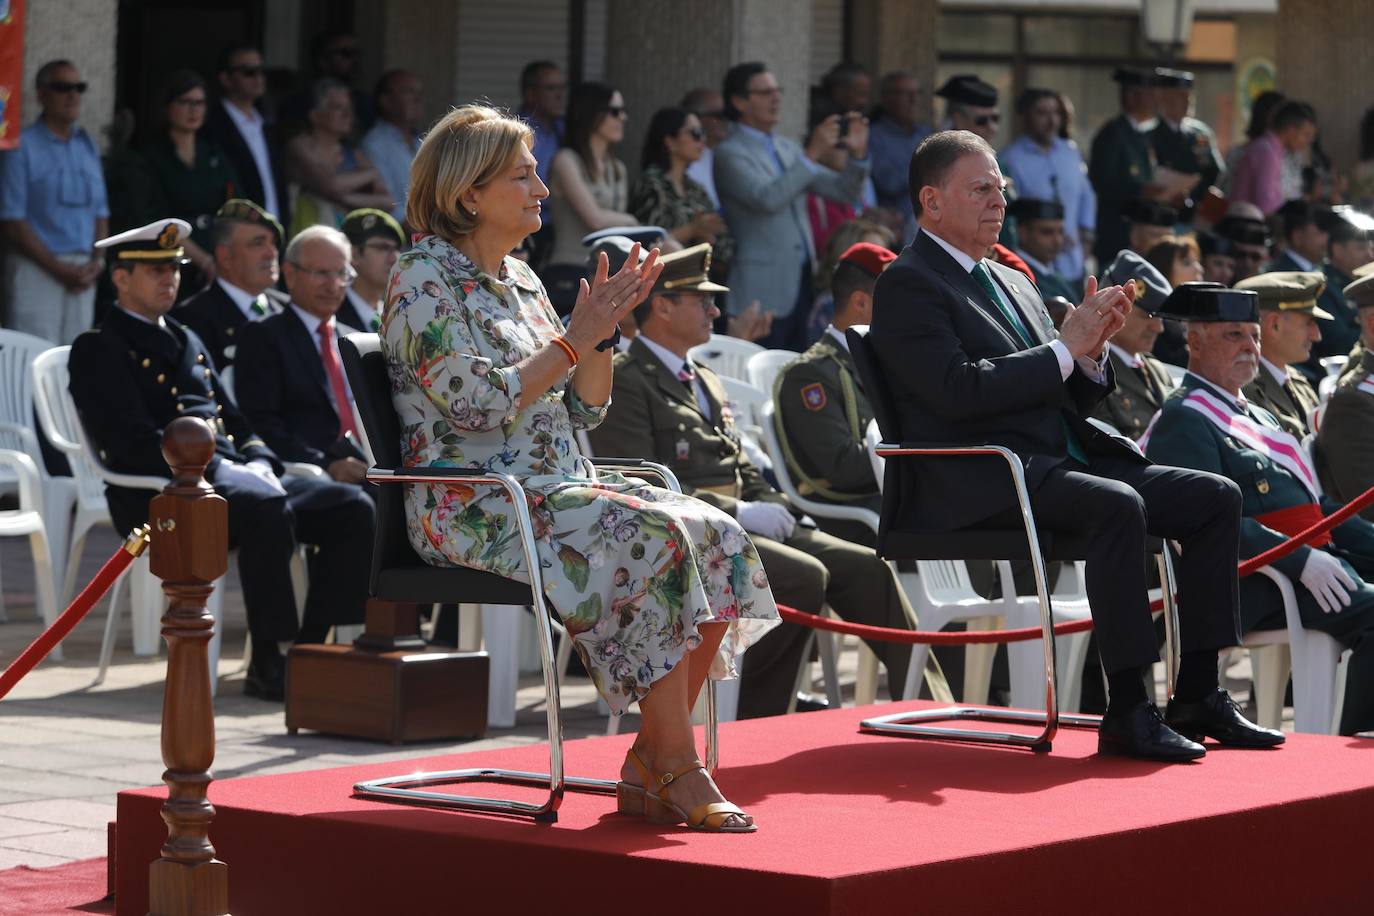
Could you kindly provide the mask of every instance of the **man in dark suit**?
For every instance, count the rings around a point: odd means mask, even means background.
[[[358,443],[353,404],[338,352],[336,319],[352,276],[347,239],[336,229],[315,225],[299,233],[287,248],[285,275],[292,300],[286,310],[244,327],[236,361],[236,400],[251,424],[282,459],[315,464],[340,483],[362,484],[368,466]]]
[[[1116,387],[1099,405],[1092,415],[1134,441],[1142,436],[1174,385],[1164,365],[1149,354],[1163,328],[1163,323],[1156,313],[1172,290],[1167,280],[1139,254],[1130,250],[1123,250],[1103,274],[1103,282],[1116,285],[1136,284],[1136,297],[1122,327],[1108,343],[1109,360]]]
[[[230,199],[217,212],[212,231],[216,278],[207,288],[186,300],[175,311],[175,317],[198,335],[208,348],[216,369],[222,371],[234,363],[240,330],[250,322],[279,313],[289,299],[274,288],[279,276],[278,254],[282,239],[282,228],[275,218],[251,201],[244,199]]]
[[[228,503],[229,546],[238,547],[238,563],[252,644],[252,660],[245,686],[246,695],[281,701],[284,687],[284,665],[279,642],[322,642],[331,626],[362,622],[374,523],[374,506],[359,490],[317,477],[283,476],[283,461],[255,432],[224,391],[205,347],[195,333],[167,315],[175,299],[183,250],[180,243],[191,227],[181,220],[164,220],[96,243],[112,253],[111,277],[120,299],[100,325],[77,338],[69,358],[70,389],[85,429],[104,464],[115,472],[170,477],[161,449],[162,429],[178,416],[198,417],[215,427],[217,451],[206,472],[207,479]],[[153,491],[109,486],[106,494],[115,528],[123,532],[145,521]],[[316,546],[302,621],[298,623],[289,565],[298,540]]]
[[[896,403],[902,441],[996,443],[1020,454],[1036,519],[1047,532],[1085,537],[1088,591],[1110,700],[1098,737],[1101,751],[1172,761],[1200,758],[1206,750],[1187,736],[1209,736],[1237,746],[1272,746],[1284,738],[1248,722],[1217,682],[1217,650],[1238,643],[1236,558],[1241,497],[1235,484],[1215,475],[1151,465],[1128,441],[1105,433],[1083,419],[1115,387],[1105,343],[1121,327],[1135,288],[1099,287],[1090,278],[1082,305],[1068,313],[1057,333],[1037,291],[1023,276],[983,259],[1002,227],[1006,204],[995,154],[985,142],[971,133],[950,131],[928,137],[912,158],[910,188],[921,231],[877,282],[871,339]],[[962,459],[896,468],[885,487],[884,528],[952,529],[1020,523],[1003,467]],[[1166,721],[1145,694],[1143,674],[1158,658],[1143,560],[1147,534],[1181,542],[1182,663]]]
[[[256,47],[241,45],[228,48],[221,55],[216,74],[222,97],[208,108],[204,129],[209,137],[216,141],[225,152],[239,177],[244,195],[285,223],[289,222],[288,200],[282,151],[275,133],[256,106],[258,101],[266,92],[266,77],[262,55]]]

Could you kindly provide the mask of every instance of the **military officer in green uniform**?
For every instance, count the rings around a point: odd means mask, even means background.
[[[1374,273],[1368,273],[1343,290],[1345,300],[1356,308],[1362,331],[1361,343],[1352,353],[1352,361],[1326,405],[1317,434],[1317,461],[1319,478],[1326,493],[1337,502],[1346,503],[1374,485],[1374,352],[1369,348],[1374,341]],[[1363,518],[1374,521],[1374,505],[1362,511]]]
[[[896,255],[882,246],[860,242],[843,252],[830,282],[835,304],[834,320],[820,339],[779,373],[774,385],[775,426],[789,472],[801,495],[822,502],[881,510],[881,494],[863,438],[875,414],[862,390],[844,332],[849,326],[870,324],[873,288],[878,275]],[[837,537],[871,546],[876,543],[876,534],[864,524],[848,521],[819,519],[822,528]]]
[[[1327,294],[1320,304],[1331,317],[1317,322],[1323,339],[1312,348],[1311,356],[1304,367],[1310,379],[1318,379],[1325,374],[1320,365],[1321,357],[1347,355],[1360,337],[1360,328],[1354,307],[1347,303],[1342,291],[1354,281],[1356,270],[1374,260],[1374,218],[1346,206],[1335,206],[1329,212],[1327,262],[1321,267],[1326,276]]]
[[[1278,271],[1257,275],[1238,282],[1236,288],[1255,292],[1258,296],[1260,315],[1260,368],[1255,380],[1244,388],[1244,393],[1251,403],[1263,408],[1276,417],[1286,432],[1300,440],[1312,431],[1311,418],[1319,404],[1319,397],[1302,373],[1295,368],[1307,360],[1313,347],[1322,338],[1316,322],[1331,316],[1316,304],[1326,283],[1323,274],[1313,271]]]
[[[1100,263],[1109,263],[1119,250],[1128,247],[1128,228],[1122,213],[1129,202],[1139,197],[1159,198],[1166,190],[1154,182],[1156,159],[1149,135],[1156,125],[1155,79],[1152,72],[1121,68],[1115,71],[1113,78],[1120,86],[1121,113],[1106,123],[1093,138],[1089,166],[1089,177],[1097,197],[1097,233],[1093,250]]]
[[[1270,412],[1249,403],[1242,390],[1261,371],[1258,299],[1253,292],[1200,284],[1183,284],[1164,303],[1163,313],[1189,323],[1190,369],[1179,388],[1170,395],[1144,443],[1147,456],[1155,462],[1219,473],[1235,481],[1243,494],[1240,552],[1243,559],[1255,556],[1310,526],[1335,505],[1323,503],[1316,473],[1297,439],[1285,432]],[[1301,547],[1272,565],[1292,580],[1303,625],[1326,632],[1354,650],[1349,664],[1340,730],[1345,735],[1374,728],[1374,589],[1366,581],[1374,572],[1374,525],[1356,517],[1335,528],[1330,543]],[[1254,574],[1240,580],[1241,631],[1286,627],[1280,592],[1270,579]]]
[[[762,476],[743,450],[724,387],[714,372],[689,360],[688,349],[708,340],[718,311],[713,296],[727,289],[709,281],[710,246],[705,243],[659,259],[664,268],[653,290],[635,311],[639,333],[626,351],[615,357],[611,406],[605,421],[588,435],[597,454],[645,457],[668,465],[686,492],[732,514],[753,538],[779,603],[816,614],[827,605],[847,620],[886,627],[909,628],[914,615],[891,569],[872,550],[821,532]],[[787,710],[808,634],[803,627],[784,622],[753,647],[742,671],[740,717],[780,714]],[[911,649],[892,643],[869,644],[887,670],[889,693],[900,698]]]
[[[1018,244],[1015,251],[1031,268],[1042,299],[1051,299],[1057,295],[1073,301],[1078,301],[1083,297],[1074,291],[1070,283],[1054,269],[1053,263],[1064,248],[1064,208],[1060,202],[1020,197],[1007,207],[1008,214],[1016,219]]]
[[[1182,174],[1199,176],[1191,194],[1183,196],[1180,217],[1182,223],[1191,223],[1197,200],[1208,188],[1218,184],[1220,177],[1225,170],[1224,162],[1218,150],[1215,134],[1209,126],[1193,116],[1194,100],[1193,92],[1194,78],[1192,72],[1156,67],[1155,78],[1159,117],[1159,124],[1151,131],[1150,138],[1158,165]]]
[[[1136,295],[1132,310],[1121,328],[1108,343],[1109,356],[1117,386],[1092,415],[1133,440],[1139,440],[1174,386],[1167,368],[1150,354],[1156,340],[1163,329],[1163,323],[1156,313],[1172,290],[1166,279],[1138,253],[1123,249],[1104,273],[1101,282],[1105,285],[1136,284]]]

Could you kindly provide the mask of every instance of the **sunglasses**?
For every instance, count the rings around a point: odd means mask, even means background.
[[[688,128],[685,129],[688,136],[695,140],[700,141],[704,140],[705,134],[701,128]]]
[[[987,126],[1000,123],[1000,114],[987,114],[979,116],[974,119],[974,123],[978,126]]]
[[[699,118],[704,118],[725,119],[725,113],[723,109],[717,109],[715,110],[697,112]]]
[[[348,47],[336,48],[329,51],[329,55],[345,58],[357,58],[361,52],[356,48]]]
[[[265,68],[261,65],[237,65],[229,68],[230,72],[236,73],[249,78],[261,76],[265,73]]]
[[[620,118],[627,116],[627,109],[622,106],[610,106],[605,110],[610,117]]]
[[[45,84],[44,88],[50,91],[58,93],[71,93],[84,94],[88,88],[88,83],[84,81],[77,82],[55,81],[51,81]]]

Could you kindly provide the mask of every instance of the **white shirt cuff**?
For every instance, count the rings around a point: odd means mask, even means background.
[[[1100,384],[1105,381],[1105,369],[1108,356],[1106,348],[1100,359],[1095,359],[1086,356],[1077,359],[1076,364],[1089,379]],[[1075,360],[1066,346],[1058,339],[1050,342],[1050,346],[1058,360],[1062,380],[1067,380],[1074,370]]]
[[[1074,359],[1067,347],[1061,341],[1056,339],[1050,342],[1050,346],[1058,361],[1062,380],[1066,381],[1072,373],[1074,368]]]

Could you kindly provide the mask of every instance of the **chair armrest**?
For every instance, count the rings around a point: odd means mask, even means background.
[[[34,458],[41,455],[40,444],[34,431],[24,426],[6,421],[0,421],[0,433],[9,433],[16,436],[23,444],[25,453]]]
[[[0,449],[0,465],[6,465],[13,469],[17,478],[19,502],[21,510],[30,511],[38,511],[42,505],[41,496],[41,485],[38,467],[30,456],[18,450]]]
[[[662,464],[644,459],[609,457],[592,457],[588,459],[597,470],[629,471],[637,473],[647,473],[658,477],[665,489],[681,493],[681,486],[674,473]]]
[[[134,489],[146,489],[160,491],[170,484],[170,478],[147,475],[138,475],[124,474],[111,471],[96,462],[102,482],[110,486],[116,486]]]
[[[317,465],[305,462],[284,462],[284,476],[291,476],[307,478],[316,478],[325,476],[326,472]]]

